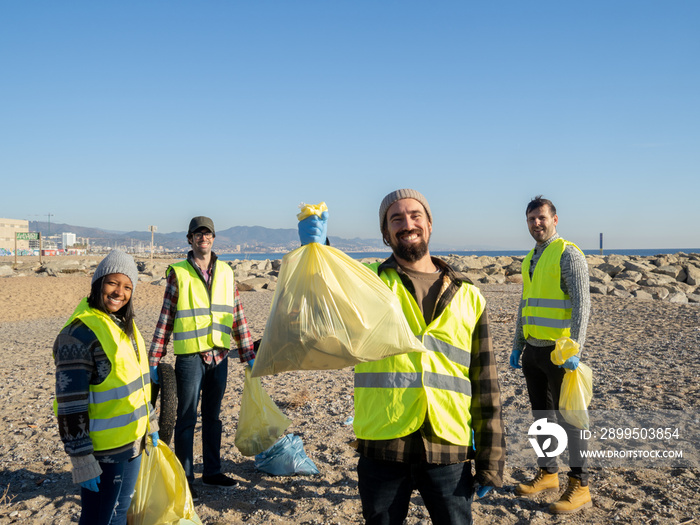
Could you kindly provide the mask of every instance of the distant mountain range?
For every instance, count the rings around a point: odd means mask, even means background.
[[[262,252],[289,251],[299,246],[298,233],[296,229],[274,229],[257,226],[237,226],[216,232],[215,251],[224,252],[241,251]],[[49,223],[40,221],[29,221],[29,231],[40,231],[43,238],[68,232],[73,233],[79,238],[88,238],[90,246],[103,246],[107,247],[126,246],[138,247],[140,245],[150,249],[151,235],[150,231],[139,231],[123,232],[56,223]],[[332,245],[344,251],[378,251],[387,249],[380,239],[348,239],[332,236],[328,236]],[[186,239],[186,232],[154,233],[154,246],[161,246],[167,251],[185,251],[189,249]]]

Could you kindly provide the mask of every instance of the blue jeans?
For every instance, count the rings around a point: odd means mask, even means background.
[[[410,498],[414,489],[419,490],[433,523],[441,525],[472,525],[471,505],[474,492],[474,482],[469,462],[446,465],[429,464],[424,462],[414,464],[371,459],[361,455],[357,466],[359,491],[362,503],[363,516],[367,525],[402,525],[408,513]]]
[[[189,483],[194,482],[193,456],[194,434],[197,417],[197,408],[201,394],[203,466],[203,476],[211,476],[221,472],[220,450],[221,446],[222,424],[220,418],[221,403],[226,389],[228,369],[228,356],[217,365],[206,366],[199,354],[177,355],[175,367],[178,403],[176,424],[174,430],[174,441],[175,453],[182,465]]]
[[[139,456],[130,460],[117,463],[99,463],[103,471],[100,477],[99,492],[94,492],[81,487],[81,508],[80,525],[127,525],[127,513],[134,491],[141,462],[141,454]]]

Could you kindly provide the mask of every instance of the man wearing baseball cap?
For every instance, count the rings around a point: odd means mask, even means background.
[[[175,453],[184,468],[194,499],[198,499],[197,492],[191,487],[194,480],[193,457],[194,432],[197,419],[197,408],[201,394],[203,469],[202,481],[204,485],[228,488],[236,486],[238,482],[221,472],[220,452],[222,429],[220,410],[227,383],[228,359],[232,335],[237,347],[240,361],[252,366],[254,355],[253,344],[231,267],[218,259],[212,248],[215,236],[214,222],[204,215],[191,218],[186,239],[192,248],[185,260],[169,266],[166,272],[167,280],[162,310],[152,341],[149,356],[152,378],[158,383],[157,365],[164,356],[172,334],[178,400],[176,425],[174,431]]]
[[[424,353],[407,353],[355,365],[355,410],[354,429],[357,439],[353,444],[359,453],[358,482],[364,517],[368,524],[402,524],[407,515],[413,489],[419,490],[434,524],[472,524],[471,504],[475,492],[481,498],[494,487],[502,486],[505,446],[496,364],[489,332],[484,298],[476,287],[463,275],[429,253],[429,242],[433,226],[433,217],[427,199],[415,189],[399,189],[384,197],[379,209],[379,223],[384,242],[394,252],[386,261],[368,265],[399,297],[408,325],[430,352]],[[325,242],[327,214],[323,218],[314,215],[298,223],[301,243]],[[477,474],[472,476],[472,460]]]

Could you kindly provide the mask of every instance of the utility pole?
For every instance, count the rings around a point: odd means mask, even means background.
[[[150,260],[151,264],[153,261],[153,255],[154,247],[153,249],[154,241],[154,234],[157,230],[157,226],[151,225],[150,224],[149,229],[151,233],[151,239]]]
[[[30,216],[39,217],[47,217],[48,221],[48,232],[46,236],[48,238],[50,235],[50,218],[55,215],[53,214],[50,213],[46,214],[34,214]],[[37,227],[40,229],[40,226]]]

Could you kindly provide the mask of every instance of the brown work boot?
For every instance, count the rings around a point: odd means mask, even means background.
[[[558,473],[549,473],[545,468],[540,468],[533,479],[524,483],[518,484],[515,490],[516,494],[522,496],[529,496],[541,493],[542,492],[554,492],[559,490],[559,484]]]
[[[572,513],[582,509],[589,508],[592,506],[591,498],[588,485],[582,486],[580,480],[575,478],[569,477],[568,487],[557,502],[553,503],[549,506],[549,511],[554,514],[559,514]]]

